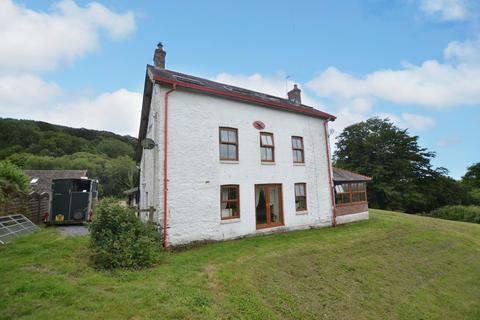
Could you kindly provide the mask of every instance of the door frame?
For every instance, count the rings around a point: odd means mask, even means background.
[[[254,206],[255,216],[256,230],[260,229],[271,228],[285,225],[284,224],[283,199],[283,189],[281,183],[274,183],[268,184],[254,184]],[[271,220],[270,208],[267,204],[266,208],[266,212],[267,224],[257,224],[256,201],[256,191],[258,187],[264,187],[266,192],[266,202],[270,204],[270,196],[269,187],[271,186],[277,186],[279,191],[279,204],[280,222],[271,224],[270,220]]]

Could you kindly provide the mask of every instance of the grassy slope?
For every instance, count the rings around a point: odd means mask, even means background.
[[[88,263],[87,237],[65,238],[51,229],[20,239],[0,250],[0,318],[22,317],[40,319],[117,318],[248,318],[267,319],[272,318],[349,319],[431,319],[480,319],[480,225],[462,223],[381,211],[371,210],[371,220],[332,229],[311,230],[225,242],[167,255],[162,265],[153,269],[136,272],[97,272]]]

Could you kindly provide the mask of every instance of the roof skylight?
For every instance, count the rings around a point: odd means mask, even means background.
[[[204,86],[204,83],[202,81],[195,79],[187,77],[175,75],[173,75],[174,78],[179,81],[192,84]]]

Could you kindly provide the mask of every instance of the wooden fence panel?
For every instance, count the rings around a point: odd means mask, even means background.
[[[11,196],[6,203],[0,206],[0,216],[4,216],[14,214],[22,214],[33,222],[39,224],[43,222],[44,215],[48,212],[49,208],[49,195],[46,193],[39,194],[39,193],[34,192],[29,194],[18,194]]]

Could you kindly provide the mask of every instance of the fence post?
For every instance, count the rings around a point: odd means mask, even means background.
[[[40,221],[40,216],[41,206],[41,202],[42,198],[40,194],[39,195],[37,199],[38,203],[37,201],[37,219],[36,217],[37,225]]]
[[[147,212],[148,214],[148,220],[149,222],[153,222],[154,218],[154,214],[156,210],[155,207],[151,206],[147,208],[149,209],[142,209],[138,208],[134,209],[135,215],[139,218],[143,217],[142,212]]]
[[[153,206],[150,206],[148,210],[149,214],[149,222],[153,222],[153,220],[155,209]]]

